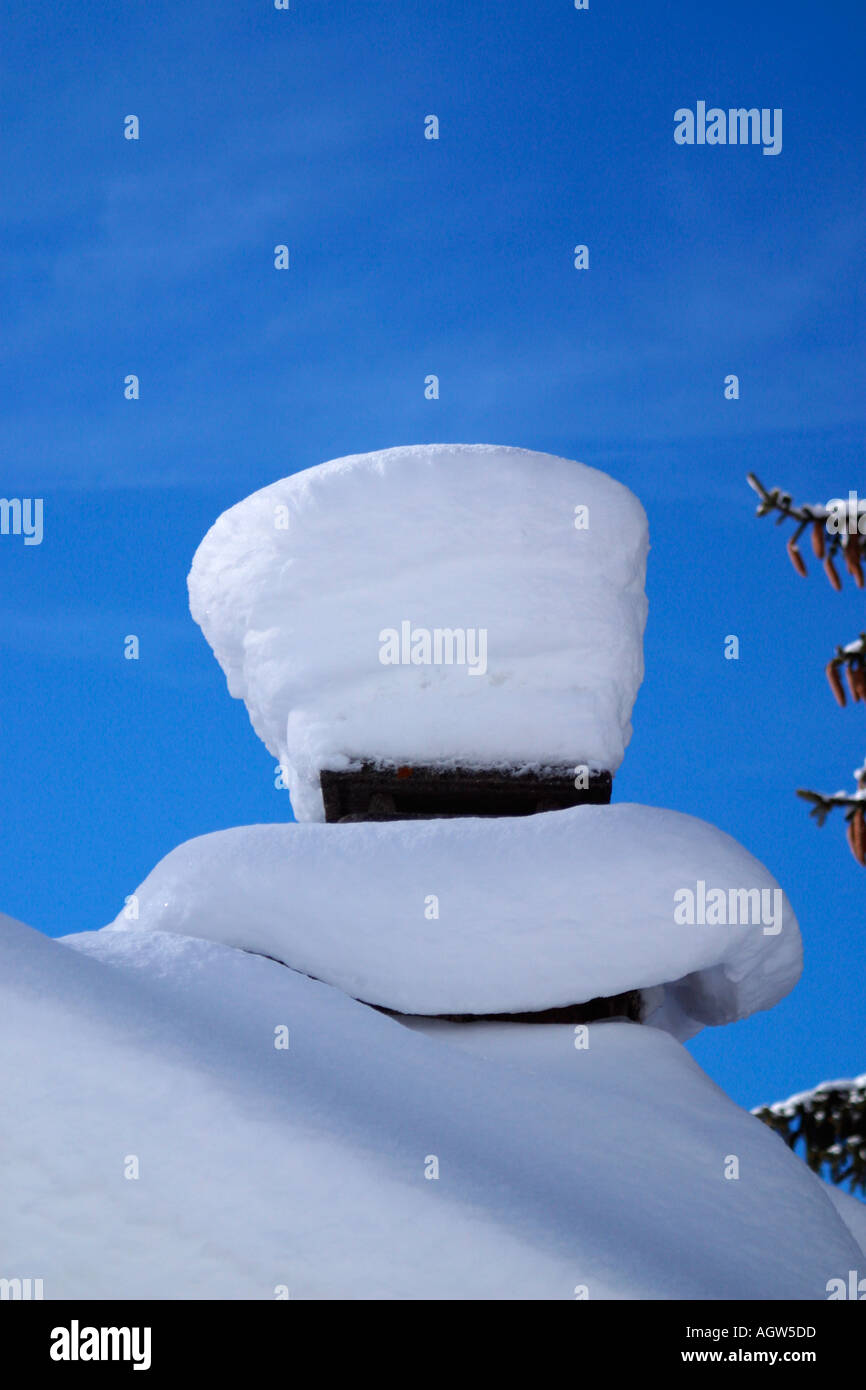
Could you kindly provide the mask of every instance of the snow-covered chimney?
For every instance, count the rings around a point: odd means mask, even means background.
[[[224,513],[200,543],[189,578],[190,606],[226,674],[231,694],[245,700],[254,728],[285,771],[297,819],[311,820],[445,814],[508,814],[606,799],[631,733],[631,711],[643,672],[647,524],[642,505],[629,490],[598,470],[552,455],[488,445],[409,446],[333,460],[265,487]]]

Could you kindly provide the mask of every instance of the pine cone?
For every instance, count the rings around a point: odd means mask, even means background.
[[[847,836],[850,849],[856,861],[862,866],[866,866],[866,818],[862,807],[856,807],[848,824]]]
[[[828,554],[824,561],[824,569],[830,583],[834,590],[840,591],[842,587],[841,581],[833,563],[832,557]]]
[[[837,665],[834,660],[831,660],[825,669],[828,682],[833,693],[840,707],[845,707],[846,703],[846,699],[845,692],[839,677]]]
[[[811,536],[813,552],[818,559],[823,560],[825,555],[825,526],[822,521],[817,520],[813,523]]]
[[[857,587],[862,589],[864,585],[864,578],[861,563],[859,536],[849,535],[844,550],[846,569],[853,578]]]
[[[860,684],[858,677],[858,673],[851,663],[845,663],[845,670],[846,682],[853,702],[857,702],[861,699]]]
[[[802,577],[807,577],[808,572],[805,563],[793,537],[787,543],[786,549],[790,559],[797,573]]]

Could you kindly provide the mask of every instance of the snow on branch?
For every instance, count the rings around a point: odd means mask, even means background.
[[[861,866],[866,866],[866,764],[854,771],[858,790],[854,792],[841,791],[831,794],[825,794],[806,789],[797,789],[797,795],[811,804],[810,816],[816,819],[819,826],[823,825],[831,811],[837,807],[846,807],[847,839],[852,855]]]
[[[841,590],[842,582],[834,561],[841,554],[846,570],[859,589],[865,587],[862,563],[863,542],[859,528],[861,519],[866,527],[866,502],[859,502],[853,493],[846,502],[839,499],[827,504],[794,504],[791,495],[778,488],[766,489],[754,473],[749,473],[746,480],[761,499],[755,513],[760,517],[773,512],[778,513],[776,525],[780,525],[789,520],[796,522],[796,529],[787,542],[787,552],[795,571],[805,578],[809,572],[797,543],[806,528],[810,530],[813,553],[822,563],[829,582],[836,591]]]
[[[859,1189],[866,1192],[866,1073],[856,1078],[822,1083],[812,1090],[795,1095],[784,1101],[756,1108],[752,1113],[782,1136],[791,1149],[803,1146],[803,1156],[811,1169],[817,1172],[826,1166],[830,1179],[837,1184],[848,1182],[852,1192]]]

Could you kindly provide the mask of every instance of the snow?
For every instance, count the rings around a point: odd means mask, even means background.
[[[866,1072],[856,1077],[823,1081],[811,1089],[794,1094],[784,1100],[773,1103],[768,1108],[775,1113],[788,1117],[794,1114],[797,1107],[819,1108],[823,1097],[831,1091],[847,1091],[855,1094],[859,1093],[858,1099],[866,1092]]]
[[[801,941],[793,910],[769,872],[731,837],[694,817],[659,809],[617,804],[579,807],[527,817],[313,825],[282,824],[241,827],[196,838],[168,853],[136,891],[138,920],[128,920],[126,907],[112,925],[119,930],[178,932],[265,954],[367,1002],[415,1014],[519,1012],[561,1006],[636,988],[668,987],[652,992],[653,1022],[684,1038],[704,1024],[720,1024],[772,1006],[794,986],[801,970]],[[701,882],[709,889],[764,889],[769,904],[777,894],[778,923],[690,924],[675,920],[675,893]]]
[[[590,1298],[824,1299],[828,1280],[858,1267],[862,1254],[819,1180],[764,1125],[729,1102],[674,1039],[655,1029],[613,1021],[590,1026],[586,1050],[578,1050],[570,1026],[476,1025],[437,1036],[411,1028],[278,964],[207,940],[158,932],[100,932],[53,941],[7,918],[0,921],[0,1045],[14,1062],[0,1070],[0,1108],[10,1117],[0,1155],[0,1219],[3,1277],[43,1278],[45,1298],[272,1299],[281,1285],[296,1299],[571,1299],[582,1285]],[[274,1049],[274,1028],[289,1027],[289,1050]],[[439,1160],[439,1179],[423,1177],[431,1155]],[[724,1179],[732,1155],[739,1160],[739,1179]],[[139,1178],[123,1177],[132,1155],[138,1158]]]
[[[772,1006],[794,986],[801,969],[800,933],[789,902],[765,867],[714,826],[671,811],[619,804],[513,818],[245,826],[189,840],[159,862],[110,927],[54,941],[0,914],[0,1047],[13,1062],[0,1069],[0,1112],[10,1118],[0,1153],[0,1277],[43,1280],[45,1298],[292,1299],[820,1299],[862,1261],[863,1210],[824,1186],[769,1128],[728,1101],[680,1045],[692,1032]],[[490,446],[432,445],[338,459],[265,488],[223,514],[199,546],[189,579],[190,605],[258,733],[285,769],[299,820],[322,820],[319,772],[369,762],[536,768],[580,764],[615,771],[624,753],[641,673],[647,521],[633,494],[597,471],[561,458]],[[617,1019],[588,1026],[449,1022],[429,1015],[536,1012],[640,988],[648,1027]],[[445,629],[464,631],[472,657],[450,664],[426,658]],[[387,629],[424,661],[381,661]]]
[[[862,1278],[863,1265],[862,1261],[866,1254],[866,1202],[835,1186],[827,1184],[827,1192],[836,1210],[862,1249],[860,1269]],[[844,1272],[840,1271],[838,1277],[844,1277]]]
[[[297,819],[324,819],[318,773],[360,762],[510,766],[579,765],[616,771],[631,734],[631,710],[643,673],[642,639],[646,616],[644,581],[648,538],[644,508],[629,490],[594,468],[550,455],[497,446],[441,444],[398,448],[334,460],[267,486],[222,514],[198,547],[189,577],[190,607],[226,674],[230,693],[245,701],[253,726],[285,771]],[[423,634],[458,628],[487,645],[484,664],[382,664],[387,629],[402,634],[403,623],[420,636],[416,652],[423,657]],[[589,508],[586,529],[576,527],[578,506]]]

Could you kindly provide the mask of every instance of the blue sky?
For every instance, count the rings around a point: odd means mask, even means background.
[[[161,856],[185,838],[231,825],[291,817],[286,793],[273,788],[273,767],[188,613],[185,580],[195,546],[220,511],[261,485],[330,457],[403,443],[453,440],[512,444],[563,454],[611,471],[643,499],[651,524],[647,674],[614,797],[691,811],[730,831],[770,866],[792,897],[805,937],[806,973],[795,993],[772,1012],[696,1039],[694,1055],[733,1097],[747,1106],[866,1068],[863,1005],[866,876],[849,857],[839,821],[815,828],[793,788],[842,788],[866,752],[866,714],[835,707],[821,672],[835,645],[866,629],[863,594],[797,578],[785,559],[783,532],[755,519],[746,471],[814,501],[863,485],[863,10],[853,3],[602,3],[578,13],[569,0],[333,3],[297,0],[283,13],[264,0],[185,6],[129,0],[122,5],[17,6],[0,53],[0,163],[4,189],[2,495],[45,498],[43,545],[0,535],[0,773],[5,791],[0,844],[0,908],[52,934],[103,926]],[[673,111],[697,103],[783,108],[783,150],[675,145]],[[125,634],[140,636],[141,661],[123,660]],[[273,270],[275,244],[290,245],[291,270]],[[590,270],[573,269],[574,244],[590,246]],[[142,399],[124,400],[123,378],[138,373]],[[122,138],[128,113],[141,118],[140,141]],[[740,400],[724,400],[724,376],[739,375]],[[422,138],[427,114],[440,117],[439,142]],[[440,376],[440,400],[424,400],[426,374]],[[740,661],[724,660],[724,638],[739,635]]]

